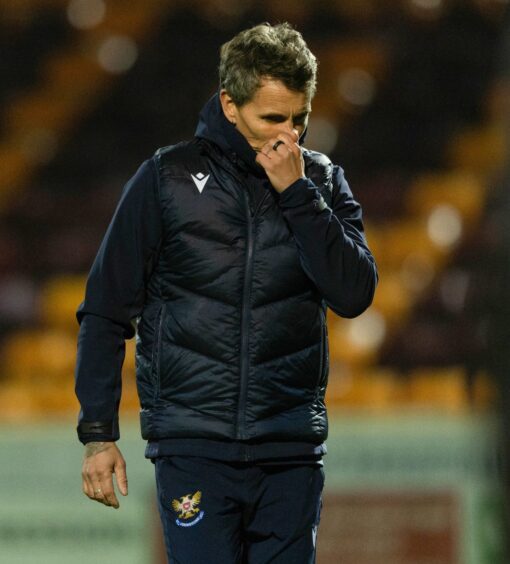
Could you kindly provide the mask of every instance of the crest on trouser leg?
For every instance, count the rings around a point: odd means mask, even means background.
[[[198,523],[204,517],[204,511],[200,510],[199,505],[201,501],[202,491],[198,491],[193,494],[187,494],[179,498],[172,501],[172,508],[178,515],[176,522],[177,525],[183,527],[189,527]]]

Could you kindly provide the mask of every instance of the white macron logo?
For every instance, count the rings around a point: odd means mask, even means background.
[[[195,175],[191,174],[191,176],[196,186],[200,193],[202,193],[204,187],[208,180],[210,175],[205,176],[202,172],[200,172]]]

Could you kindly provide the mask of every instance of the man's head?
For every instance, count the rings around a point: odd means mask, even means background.
[[[317,60],[308,48],[301,35],[288,24],[275,25],[262,24],[241,32],[228,42],[222,46],[219,70],[222,106],[226,117],[238,128],[255,150],[259,149],[267,139],[274,137],[280,131],[296,131],[298,136],[305,129],[312,99],[316,89]]]
[[[274,26],[262,24],[241,32],[221,47],[219,71],[220,87],[226,90],[238,107],[250,101],[259,87],[262,78],[270,78],[281,81],[288,89],[306,94],[309,100],[313,98],[316,88],[317,61],[315,57],[308,48],[300,33],[292,28],[289,24],[285,23]]]

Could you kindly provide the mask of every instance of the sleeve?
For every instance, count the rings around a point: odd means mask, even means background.
[[[119,202],[93,264],[87,280],[85,299],[78,309],[77,318],[80,325],[75,376],[75,389],[81,408],[78,421],[78,437],[84,444],[91,441],[112,441],[119,439],[118,411],[121,394],[121,374],[125,351],[125,339],[134,337],[135,331],[132,321],[141,313],[144,304],[146,283],[158,254],[162,234],[157,175],[153,159],[144,162],[124,188]]]
[[[341,167],[334,166],[333,177],[332,209],[328,207],[313,182],[305,178],[297,180],[280,195],[280,206],[297,242],[302,265],[306,273],[314,282],[326,303],[334,312],[343,317],[351,318],[361,314],[372,302],[378,277],[375,261],[367,245],[363,227],[361,207],[354,199]]]

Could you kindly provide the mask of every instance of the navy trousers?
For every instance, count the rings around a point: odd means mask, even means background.
[[[197,457],[171,456],[156,459],[156,477],[158,500],[169,564],[315,564],[315,546],[320,515],[324,473],[321,465],[314,464],[272,465],[238,462],[227,462]]]

